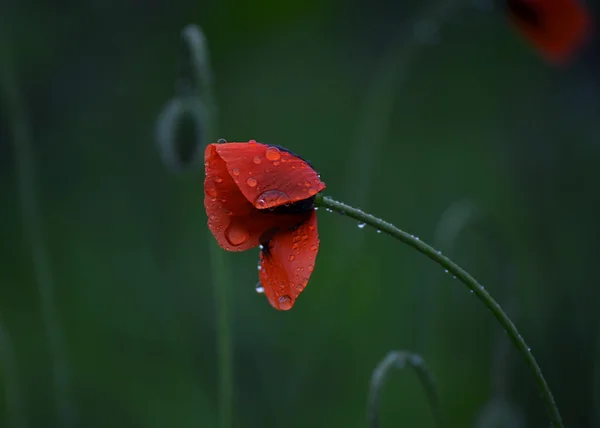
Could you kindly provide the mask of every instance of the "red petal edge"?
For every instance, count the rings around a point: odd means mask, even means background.
[[[315,195],[325,189],[325,185],[320,179],[317,173],[307,162],[288,152],[275,147],[251,141],[246,143],[232,143],[220,144],[215,147],[216,152],[225,163],[226,169],[244,197],[258,209],[270,208],[303,200]]]
[[[317,228],[317,213],[313,210],[305,221],[295,229],[277,233],[269,243],[267,251],[260,251],[260,270],[259,277],[269,303],[276,309],[285,311],[292,308],[299,294],[304,290],[313,271],[319,246],[319,240]]]

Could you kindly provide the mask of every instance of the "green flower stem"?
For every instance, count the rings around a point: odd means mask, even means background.
[[[548,415],[553,426],[557,428],[564,428],[563,422],[553,396],[543,375],[530,349],[512,322],[493,298],[477,280],[452,261],[430,246],[417,238],[399,229],[393,225],[360,210],[319,194],[315,201],[316,205],[335,211],[369,225],[399,240],[425,255],[443,267],[467,286],[492,313],[503,327],[518,351],[522,356],[532,372],[538,385]]]
[[[368,406],[368,416],[370,427],[375,428],[379,427],[379,406],[381,391],[383,384],[389,375],[392,368],[403,369],[410,366],[416,372],[417,376],[425,391],[429,401],[436,427],[441,428],[445,427],[442,407],[440,401],[438,391],[433,376],[421,356],[409,352],[401,351],[391,351],[386,356],[377,366],[372,375]]]
[[[43,224],[38,196],[34,148],[32,141],[30,124],[28,120],[26,108],[21,93],[15,65],[11,63],[11,47],[4,43],[0,48],[0,56],[3,60],[0,64],[0,99],[7,114],[7,119],[11,128],[15,167],[22,221],[26,240],[30,247],[34,279],[36,283],[40,300],[42,319],[52,361],[52,377],[56,402],[62,427],[76,427],[76,411],[71,384],[64,339],[54,293],[54,278],[52,272],[50,257],[45,242]],[[11,39],[3,34],[2,40]]]
[[[220,247],[214,242],[210,242],[210,258],[215,295],[217,314],[217,355],[219,363],[218,381],[219,401],[219,428],[230,428],[234,425],[232,423],[233,407],[233,382],[232,339],[231,335],[229,305],[230,300],[229,291],[230,277],[224,253]]]
[[[229,292],[231,283],[230,272],[224,253],[211,236],[210,243],[210,262],[217,314],[217,356],[219,365],[218,378],[219,428],[231,428],[233,424],[233,343],[231,329],[230,309],[231,299]],[[185,27],[181,34],[185,49],[182,60],[182,79],[191,78],[190,86],[197,97],[205,106],[207,113],[203,139],[208,143],[208,138],[213,138],[217,125],[217,105],[213,92],[213,82],[206,39],[200,27],[192,24]]]

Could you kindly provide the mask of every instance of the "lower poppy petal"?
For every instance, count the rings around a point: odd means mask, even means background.
[[[319,245],[316,211],[312,210],[308,215],[305,221],[298,226],[275,234],[260,254],[260,280],[270,304],[278,310],[288,310],[292,308],[298,295],[303,291],[307,284],[314,267]]]
[[[240,216],[224,214],[222,210],[216,213],[214,218],[209,215],[209,227],[221,247],[229,251],[244,251],[258,246],[262,244],[266,245],[272,237],[301,223],[306,219],[307,214],[276,214],[269,212],[264,212],[254,209],[249,214]]]

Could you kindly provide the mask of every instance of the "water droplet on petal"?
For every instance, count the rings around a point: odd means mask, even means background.
[[[280,162],[278,161],[274,161],[273,164],[275,166],[279,166],[280,164]]]
[[[206,195],[207,195],[214,198],[215,197],[216,197],[218,193],[217,194],[217,189],[214,187],[209,187],[205,188],[205,190]]]
[[[279,150],[275,147],[271,146],[266,149],[266,151],[265,155],[268,160],[275,161],[279,160],[281,158],[281,154]]]
[[[256,201],[256,206],[260,209],[278,206],[284,204],[289,201],[289,196],[283,192],[276,190],[269,190],[259,195]]]
[[[359,223],[358,226],[360,229],[364,228],[366,225],[366,223]]]
[[[250,141],[249,139],[249,144],[253,145],[257,144],[256,140],[252,139]]]
[[[252,187],[256,187],[257,183],[257,180],[255,178],[251,177],[249,178],[248,178],[246,182],[248,186]]]
[[[381,233],[381,230],[377,229],[376,233],[379,234]]]
[[[249,238],[249,232],[245,227],[238,223],[231,223],[225,231],[224,235],[227,240],[230,244],[234,246],[238,246],[246,242]]]
[[[305,187],[310,187],[311,185],[311,184],[307,179],[304,183]]]
[[[289,261],[293,261],[295,260],[295,256],[294,255],[290,255],[289,257]]]
[[[311,251],[317,251],[318,248],[317,245],[313,245],[310,247]]]
[[[259,281],[256,285],[256,292],[260,294],[264,293],[264,288]]]
[[[214,181],[217,183],[219,183],[223,182],[223,178],[222,178],[219,176],[217,176]]]
[[[293,302],[291,298],[287,295],[283,295],[278,299],[279,309],[284,310],[288,310],[292,308],[293,304]]]
[[[232,170],[232,174],[235,176],[239,176],[240,174],[240,170],[237,168],[233,168]]]
[[[253,159],[253,162],[256,164],[260,164],[261,162],[261,158],[259,156],[255,156]]]

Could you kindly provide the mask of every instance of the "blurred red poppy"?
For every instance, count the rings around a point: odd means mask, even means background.
[[[565,63],[572,55],[582,44],[590,32],[591,24],[589,13],[579,0],[507,0],[508,11],[511,19],[521,33],[550,61],[556,63]]]
[[[259,275],[261,284],[271,305],[278,310],[288,310],[292,308],[296,299],[305,287],[313,270],[319,246],[316,213],[314,207],[315,195],[324,189],[325,185],[308,162],[283,147],[261,144],[252,140],[248,142],[240,142],[209,144],[205,151],[205,206],[208,218],[208,226],[221,247],[229,251],[244,251],[261,245]]]

